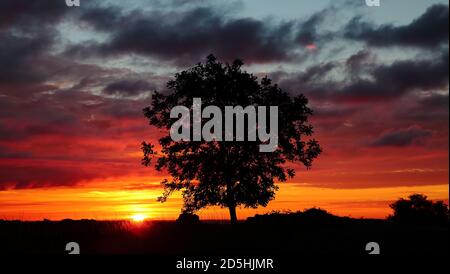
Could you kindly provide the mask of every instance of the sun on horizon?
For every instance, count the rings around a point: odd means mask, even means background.
[[[148,218],[148,216],[144,214],[136,213],[138,214],[135,214],[131,216],[131,220],[135,222],[142,222]]]

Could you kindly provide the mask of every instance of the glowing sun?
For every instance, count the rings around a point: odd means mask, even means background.
[[[141,222],[145,220],[146,218],[146,216],[142,214],[134,214],[136,215],[132,215],[131,218],[133,221],[137,222]]]

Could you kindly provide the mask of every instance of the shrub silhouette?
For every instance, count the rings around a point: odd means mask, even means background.
[[[196,224],[200,223],[200,219],[198,215],[191,213],[186,212],[182,212],[179,216],[176,221],[176,223],[181,224]]]
[[[348,217],[339,217],[334,215],[323,209],[314,207],[313,208],[307,209],[303,211],[298,211],[294,212],[288,211],[287,212],[273,211],[273,212],[261,215],[257,214],[255,216],[247,218],[247,222],[268,225],[286,226],[287,225],[299,224],[311,226],[318,225],[335,224],[339,222],[343,222],[348,220]]]
[[[236,208],[240,206],[255,208],[259,206],[265,206],[273,199],[278,188],[275,184],[275,179],[282,183],[295,175],[294,170],[283,166],[287,161],[298,162],[309,168],[314,159],[322,152],[318,142],[310,137],[313,133],[313,127],[308,121],[312,111],[307,105],[308,99],[301,94],[294,97],[283,91],[266,76],[259,83],[256,77],[242,70],[243,61],[236,60],[231,64],[218,62],[214,56],[210,55],[205,63],[199,63],[194,67],[176,74],[175,79],[168,82],[169,95],[155,92],[152,98],[151,106],[144,109],[144,113],[150,124],[166,131],[167,135],[159,139],[162,155],[157,155],[154,144],[143,142],[142,147],[144,154],[142,164],[149,167],[153,158],[158,158],[154,168],[158,170],[166,169],[173,179],[161,182],[165,190],[159,201],[164,202],[175,191],[181,190],[184,202],[183,212],[193,212],[208,206],[228,207],[232,224],[237,221]],[[192,110],[193,97],[201,98],[203,105],[215,105],[224,112],[225,106],[278,106],[278,148],[272,153],[263,153],[259,152],[260,141],[207,142],[203,141],[173,141],[168,133],[173,122],[170,116],[171,109],[176,106],[184,106]]]
[[[388,219],[393,222],[397,223],[408,224],[430,224],[447,225],[449,220],[449,210],[448,206],[442,201],[438,201],[434,202],[427,199],[427,196],[420,194],[413,194],[408,197],[408,199],[404,199],[402,198],[389,205],[394,211],[393,215],[389,216]]]

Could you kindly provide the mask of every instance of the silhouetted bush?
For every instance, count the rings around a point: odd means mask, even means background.
[[[438,201],[434,202],[427,199],[427,196],[420,194],[413,194],[408,197],[408,199],[404,199],[402,198],[395,202],[389,205],[394,211],[393,215],[389,216],[388,219],[389,220],[396,223],[407,224],[427,224],[448,225],[449,219],[449,210],[448,206],[442,201]]]
[[[198,215],[191,213],[181,213],[177,219],[176,222],[179,224],[196,224],[200,223],[200,220]]]
[[[345,223],[348,219],[348,217],[342,217],[336,216],[330,213],[325,210],[318,208],[311,208],[306,210],[293,212],[289,211],[286,212],[274,211],[270,213],[262,215],[257,214],[253,217],[246,218],[248,223],[261,223],[268,224],[287,225],[291,225],[300,224],[303,226],[325,225],[330,224]]]
[[[333,215],[332,214],[325,210],[320,208],[315,208],[315,207],[306,210],[302,212],[303,217],[307,218],[326,219],[333,219],[338,217]]]

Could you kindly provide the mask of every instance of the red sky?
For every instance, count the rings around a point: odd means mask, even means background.
[[[395,21],[388,19],[387,6],[372,16],[361,6],[348,15],[346,7],[325,6],[317,7],[311,4],[281,5],[270,21],[251,11],[249,2],[225,10],[211,4],[152,6],[132,13],[119,3],[112,1],[111,6],[89,4],[77,10],[66,9],[63,1],[7,1],[0,3],[0,153],[0,219],[48,219],[79,218],[120,219],[139,214],[158,219],[173,219],[180,213],[181,201],[178,194],[163,205],[155,201],[162,192],[159,182],[168,175],[142,166],[140,145],[143,140],[154,143],[162,133],[148,125],[141,109],[149,105],[152,89],[165,91],[165,84],[175,73],[195,64],[211,52],[226,61],[236,57],[244,58],[245,68],[259,77],[267,75],[292,94],[305,93],[315,113],[312,119],[316,135],[324,150],[310,171],[296,165],[297,177],[281,185],[277,198],[266,208],[237,211],[240,218],[273,210],[297,210],[317,206],[345,216],[382,218],[390,214],[388,203],[413,193],[423,193],[431,198],[448,201],[449,166],[448,147],[448,5],[437,1],[425,1],[402,11],[402,15]],[[202,218],[227,218],[227,212],[217,207],[200,211]],[[299,16],[285,15],[294,8],[303,12]],[[329,20],[338,13],[340,20]]]

